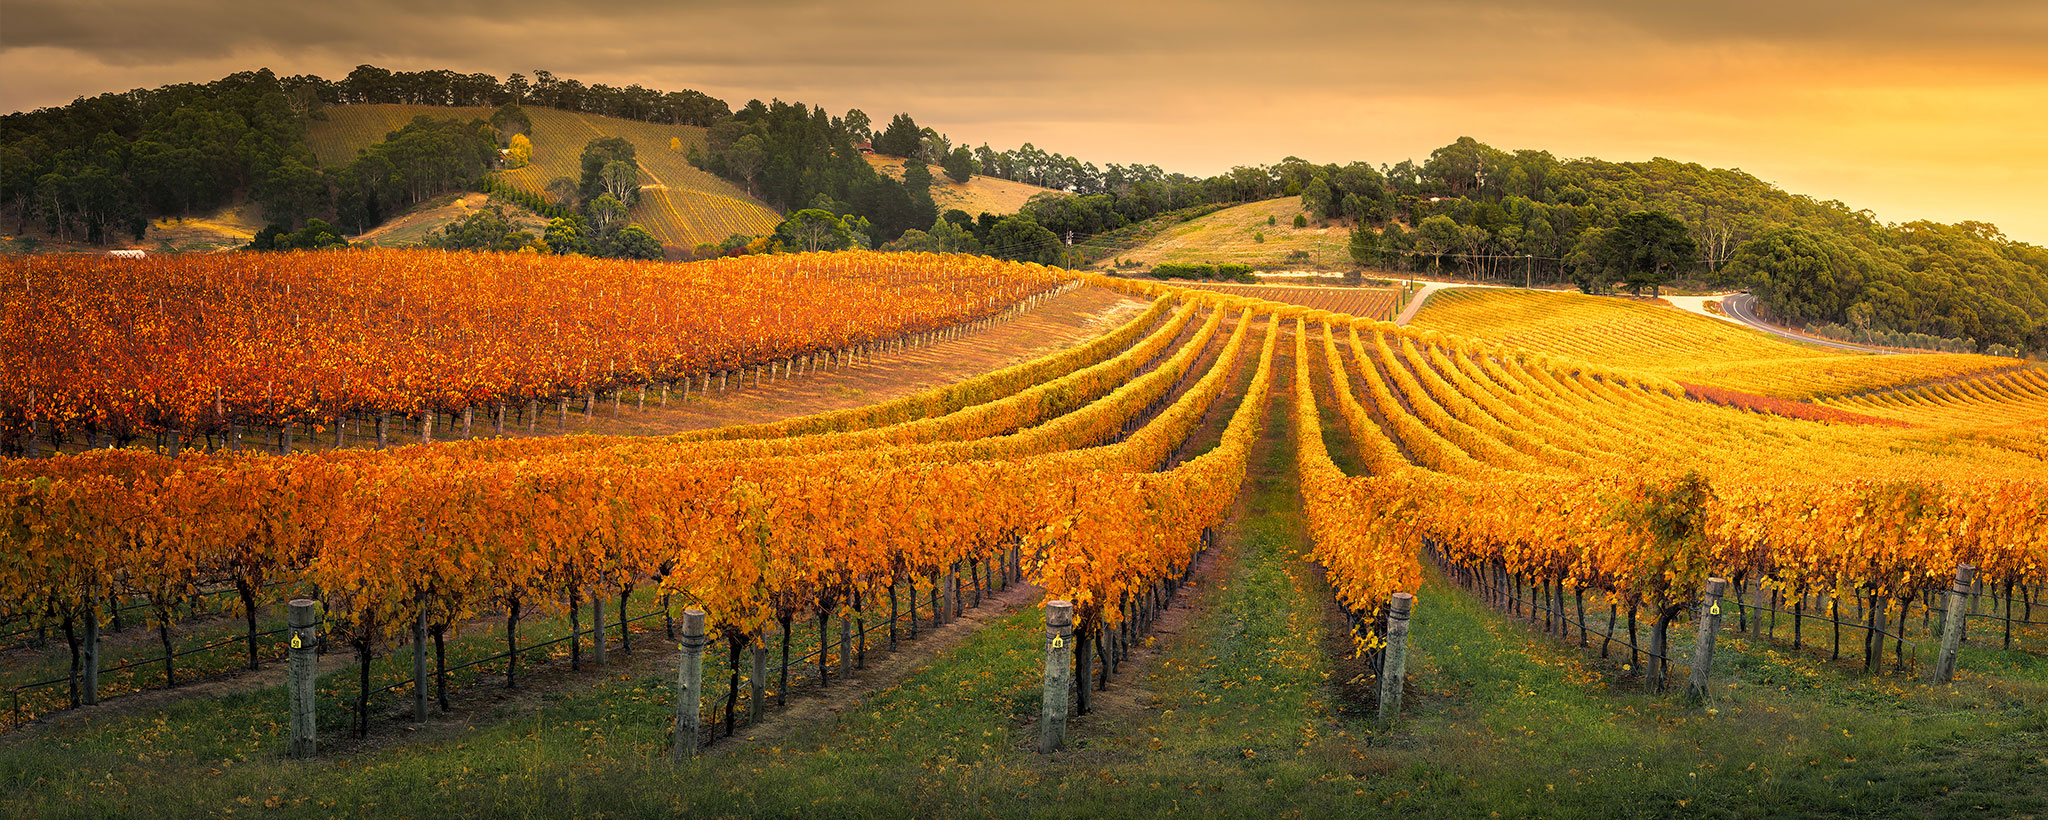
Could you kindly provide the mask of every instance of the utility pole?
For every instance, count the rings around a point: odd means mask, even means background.
[[[1525,289],[1533,287],[1533,254],[1525,254]]]

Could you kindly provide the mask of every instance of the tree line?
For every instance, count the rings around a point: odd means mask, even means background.
[[[471,126],[410,126],[348,167],[321,169],[304,142],[304,123],[332,104],[535,105],[710,129],[706,149],[690,158],[789,214],[822,211],[838,226],[795,225],[764,240],[736,237],[723,250],[836,243],[843,228],[847,247],[969,248],[1006,258],[1063,261],[1066,240],[1084,244],[1165,214],[1279,197],[1300,197],[1306,217],[1352,225],[1352,256],[1361,266],[1534,284],[1570,282],[1597,293],[1619,284],[1640,290],[1678,279],[1753,289],[1766,312],[1791,323],[1830,322],[1875,333],[1914,333],[2048,351],[2048,250],[2008,239],[1987,223],[1882,225],[1870,212],[1783,191],[1746,173],[1660,158],[1636,163],[1559,158],[1543,150],[1504,151],[1464,136],[1420,162],[1317,164],[1295,157],[1198,178],[1142,164],[1098,166],[1027,144],[1011,150],[967,147],[901,113],[880,127],[858,108],[840,116],[800,103],[750,101],[738,110],[699,92],[583,84],[542,71],[506,77],[439,71],[401,72],[363,65],[341,80],[246,71],[217,81],[82,98],[71,105],[0,117],[0,207],[11,209],[18,229],[37,219],[56,237],[106,243],[125,231],[140,237],[149,216],[205,212],[246,191],[284,231],[318,217],[360,231],[436,189],[477,186]],[[941,214],[931,200],[929,163],[957,182],[983,175],[1042,185],[1062,193],[1034,198],[1017,216]],[[586,234],[608,235],[616,217],[594,189],[603,164],[548,203],[583,222],[563,226],[565,247],[598,247]],[[902,181],[876,172],[862,157],[863,148],[907,160]],[[517,158],[517,128],[494,118],[489,127]]]

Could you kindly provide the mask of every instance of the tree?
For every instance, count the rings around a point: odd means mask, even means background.
[[[605,164],[601,174],[603,192],[623,203],[630,203],[635,199],[638,191],[638,170],[634,165],[623,161],[615,161]]]
[[[556,176],[548,181],[544,188],[547,195],[554,204],[565,206],[572,206],[579,198],[577,181],[566,176]]]
[[[1320,220],[1335,215],[1337,202],[1334,198],[1331,188],[1322,177],[1314,177],[1302,188],[1301,199],[1303,209],[1309,214]]]
[[[590,249],[585,230],[585,220],[580,216],[573,215],[551,220],[544,232],[543,239],[549,250],[556,254],[588,254]]]
[[[1059,261],[1061,247],[1060,238],[1028,216],[1019,214],[1004,217],[995,222],[989,233],[985,248],[991,255],[1007,259],[1053,264]]]
[[[876,153],[910,159],[914,159],[923,145],[924,135],[922,131],[908,114],[896,114],[883,133],[874,137],[872,141],[872,148]]]
[[[935,222],[928,234],[935,245],[934,251],[945,253],[974,253],[982,249],[971,228],[971,220],[966,219],[964,212],[954,210]],[[952,219],[952,214],[959,214],[964,221]]]
[[[914,161],[906,164],[904,171],[903,185],[913,198],[921,197],[930,198],[930,187],[933,181],[933,177],[928,166],[920,161]]]
[[[854,239],[851,231],[844,221],[830,212],[817,209],[804,209],[790,215],[775,229],[775,238],[791,250],[812,251],[844,250],[853,245]]]
[[[916,229],[910,229],[896,239],[886,244],[882,250],[904,252],[936,252],[940,250],[939,245],[929,233]]]
[[[589,225],[593,229],[596,239],[601,241],[609,237],[610,233],[623,225],[628,209],[622,202],[608,194],[600,194],[597,198],[591,201],[588,208],[589,214]]]
[[[1570,274],[1572,280],[1583,293],[1597,295],[1609,293],[1614,280],[1602,256],[1605,233],[1610,229],[1592,228],[1583,233],[1565,257],[1564,264]]]
[[[1355,264],[1362,267],[1377,264],[1380,258],[1381,236],[1366,223],[1361,221],[1353,226],[1350,232],[1348,248],[1351,258]]]
[[[848,111],[842,121],[842,128],[854,141],[869,141],[873,135],[871,128],[872,124],[868,115],[860,109],[855,108]]]
[[[649,260],[664,259],[664,252],[661,244],[649,231],[637,224],[630,224],[619,229],[605,241],[605,255],[614,258]]]
[[[292,227],[326,209],[329,202],[329,190],[326,177],[318,169],[309,167],[295,160],[288,160],[271,171],[258,189],[257,198],[262,202],[265,215],[270,222]]]
[[[516,134],[511,137],[510,144],[506,156],[506,164],[508,168],[515,169],[527,167],[531,163],[532,147],[530,139],[524,134]]]
[[[1599,247],[1599,260],[1610,275],[1626,283],[1639,295],[1643,286],[1650,286],[1653,298],[1658,295],[1661,284],[1669,280],[1676,272],[1690,267],[1696,261],[1697,245],[1689,235],[1683,222],[1668,214],[1656,211],[1635,211],[1624,215],[1614,228],[1606,232]]]
[[[531,117],[516,103],[508,102],[493,111],[489,121],[500,142],[508,144],[513,136],[530,134],[532,130]]]
[[[727,168],[733,174],[744,180],[750,195],[754,194],[756,180],[767,160],[766,145],[758,135],[748,135],[738,139],[726,151],[724,155]]]
[[[546,246],[530,232],[522,229],[508,218],[501,208],[493,206],[446,225],[429,233],[425,240],[427,246],[447,250],[482,250],[502,252],[535,251],[546,250]]]
[[[955,149],[947,155],[943,167],[948,177],[957,183],[967,183],[976,171],[976,165],[972,151],[964,146]]]
[[[637,168],[636,150],[632,143],[621,137],[599,137],[588,142],[583,150],[580,161],[581,177],[578,183],[578,197],[584,200],[593,199],[603,193],[605,188],[604,169],[611,162],[623,162]]]
[[[1722,271],[1750,289],[1773,316],[1792,321],[1848,319],[1851,324],[1859,324],[1846,311],[1854,303],[1861,306],[1862,327],[1875,321],[1882,328],[1895,330],[1912,328],[1910,321],[1904,326],[1878,320],[1882,298],[1874,299],[1866,295],[1866,280],[1872,276],[1872,259],[1846,243],[1802,229],[1782,227],[1737,246]]]
[[[1433,268],[1440,271],[1442,267],[1441,260],[1443,255],[1456,252],[1464,243],[1464,231],[1450,216],[1438,214],[1426,218],[1418,225],[1414,235],[1416,250],[1431,255]]]

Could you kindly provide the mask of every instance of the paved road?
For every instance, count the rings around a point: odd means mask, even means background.
[[[1431,296],[1438,291],[1451,288],[1488,288],[1503,289],[1505,286],[1485,284],[1434,281],[1414,279],[1421,286],[1412,296],[1395,320],[1395,324],[1404,326],[1409,324]]]
[[[1730,317],[1759,330],[1792,340],[1845,350],[1886,354],[1895,352],[1878,348],[1798,334],[1768,322],[1758,316],[1755,309],[1755,298],[1751,294],[1740,293],[1727,296],[1721,303],[1723,309]]]

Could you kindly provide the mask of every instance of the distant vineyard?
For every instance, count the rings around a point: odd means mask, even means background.
[[[383,141],[389,133],[396,131],[418,116],[452,120],[489,119],[490,108],[381,104],[327,107],[321,110],[325,118],[308,122],[307,141],[322,165],[331,167],[344,165],[355,158],[359,150]]]
[[[769,233],[782,217],[730,182],[689,165],[685,156],[690,147],[703,145],[705,129],[626,120],[536,107],[526,110],[533,123],[531,165],[502,171],[497,176],[508,184],[533,193],[544,193],[547,183],[555,177],[579,178],[582,149],[592,139],[604,136],[623,137],[634,144],[640,169],[641,196],[629,213],[629,219],[649,229],[663,244],[685,249],[722,240],[734,234],[753,236]],[[489,109],[398,105],[357,105],[326,109],[329,120],[313,123],[308,136],[323,163],[337,164],[353,158],[355,150],[382,140],[384,135],[420,115],[441,118],[489,118]]]
[[[1392,320],[1400,302],[1400,290],[1389,288],[1305,287],[1269,285],[1232,286],[1228,285],[1186,284],[1191,287],[1345,314],[1368,319]]]
[[[1873,416],[1951,427],[1972,428],[2041,423],[2048,418],[2048,372],[2038,367],[2024,367],[2012,371],[1935,384],[1883,391],[1827,401],[1828,405]]]
[[[1918,354],[1887,356],[1853,353],[1787,341],[1729,323],[1660,306],[1616,298],[1567,293],[1488,288],[1458,288],[1436,292],[1415,319],[1414,325],[1526,348],[1657,373],[1687,383],[1715,385],[1783,399],[1805,399],[1886,388],[2010,367],[2013,360],[1972,354]]]
[[[8,285],[0,294],[0,346],[9,351],[0,407],[9,439],[35,432],[53,441],[120,439],[155,430],[207,435],[233,424],[319,423],[369,413],[409,415],[481,405],[535,401],[838,350],[984,318],[1054,283],[1051,274],[1034,266],[913,254],[793,255],[669,265],[502,254],[461,255],[408,251],[157,257],[139,262],[98,257],[8,258],[0,266]]]

